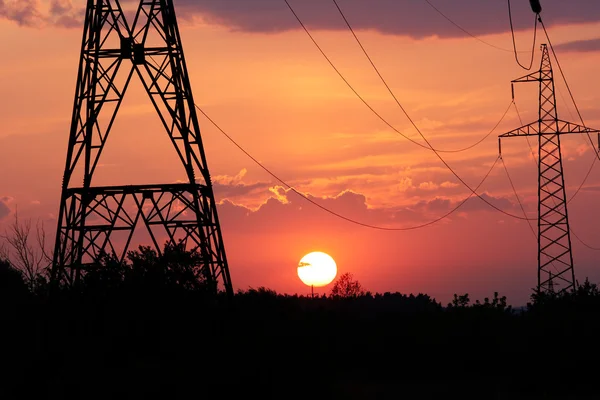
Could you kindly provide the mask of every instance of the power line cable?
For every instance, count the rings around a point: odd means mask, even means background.
[[[528,68],[521,64],[518,58],[515,37],[510,0],[508,0],[508,8],[513,46],[513,50],[516,62],[524,69],[531,70],[533,64],[535,47],[537,36],[537,27],[538,19],[542,26],[564,81],[583,126],[586,127],[565,77],[545,27],[539,15],[535,15],[534,26],[534,32],[530,63]],[[336,0],[332,0],[361,48],[374,69],[396,102],[400,107],[407,117],[423,138],[427,142],[426,138],[422,134],[408,115],[379,71],[356,35]],[[506,50],[493,45],[473,35],[457,24],[445,15],[429,1],[425,0],[432,8],[463,32],[485,44],[501,50]],[[523,212],[526,219],[531,230],[535,234],[527,216],[503,159],[501,158],[505,171],[512,187],[520,207]],[[583,181],[575,193],[567,203],[569,203],[579,192],[590,175],[596,160],[595,157]],[[577,239],[588,248],[596,250],[600,250],[592,246],[588,245],[578,237],[571,228],[572,232]],[[598,152],[594,147],[589,132],[587,135],[598,158],[600,158]],[[514,106],[522,125],[521,117],[515,102],[510,102]],[[528,138],[528,144],[533,157],[535,163],[535,155]],[[299,19],[289,4],[286,0],[286,2],[296,17]],[[501,120],[503,119],[506,114],[507,110]],[[488,134],[481,141],[487,138]],[[448,165],[442,160],[447,167]]]
[[[369,224],[358,221],[340,214],[318,203],[296,189],[265,166],[248,152],[229,135],[197,105],[195,106],[207,119],[218,130],[233,144],[258,166],[287,188],[313,205],[334,216],[351,223],[361,226],[373,229],[389,231],[404,231],[413,230],[426,227],[434,224],[448,217],[455,212],[474,195],[471,193],[454,208],[442,216],[436,219],[423,224],[409,227],[397,228],[383,227]],[[481,181],[474,190],[478,190],[487,179],[496,165],[500,156],[494,162],[489,170]]]
[[[532,48],[531,53],[531,57],[529,67],[525,67],[519,60],[516,45],[515,35],[512,16],[511,5],[510,0],[508,0],[508,12],[511,32],[512,38],[513,47],[515,59],[518,65],[522,68],[529,71],[533,65],[535,48],[537,33],[537,25],[538,19],[536,14],[534,20],[534,31]]]
[[[369,224],[358,221],[340,214],[318,203],[296,189],[270,170],[254,157],[239,144],[228,134],[201,108],[196,104],[194,104],[195,108],[203,114],[205,118],[233,144],[257,165],[275,179],[287,188],[313,205],[334,216],[346,221],[360,226],[378,230],[391,231],[405,231],[423,228],[434,224],[448,217],[455,212],[472,197],[475,192],[471,193],[455,207],[444,215],[426,223],[409,227],[398,228],[384,227]],[[474,190],[478,190],[487,179],[496,165],[500,157],[499,156]],[[152,56],[149,57],[156,66],[161,74],[164,74],[159,65]]]
[[[505,211],[496,206],[483,197],[478,194],[466,183],[431,145],[428,140],[405,109],[398,100],[371,58],[352,27],[348,20],[339,6],[336,0],[332,0],[361,49],[384,84],[392,95],[401,110],[412,125],[434,153],[446,167],[459,181],[475,195],[491,207],[496,210],[508,216],[518,219],[528,219]],[[284,0],[290,9],[293,11],[287,0]],[[304,28],[307,33],[308,33],[308,29]],[[313,38],[313,42],[317,42]],[[297,19],[301,22],[298,16]]]
[[[386,125],[395,132],[407,140],[420,147],[430,150],[432,150],[443,153],[456,153],[468,150],[476,146],[484,141],[502,121],[507,112],[510,107],[510,103],[505,113],[493,129],[481,139],[474,143],[466,147],[458,149],[435,149],[430,145],[425,145],[409,137],[403,133],[394,126],[384,117],[378,112],[369,103],[354,87],[346,78],[336,66],[315,39],[294,9],[287,0],[284,0],[286,4],[304,31],[321,54],[333,69],[346,85],[363,104],[378,118]]]

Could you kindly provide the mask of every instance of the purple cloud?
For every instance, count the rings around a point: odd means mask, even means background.
[[[461,37],[467,35],[448,21],[424,0],[420,1],[408,0],[337,0],[349,21],[356,29],[375,30],[385,34],[402,35],[420,38],[436,35],[443,37]],[[207,22],[226,26],[236,31],[275,33],[299,28],[298,23],[283,0],[233,0],[225,1],[203,0],[178,0],[178,15],[189,18],[199,17]],[[507,32],[509,28],[507,2],[494,2],[475,0],[447,1],[439,0],[429,0],[432,5],[472,34],[481,35]],[[573,0],[567,3],[560,0],[545,0],[543,4],[542,16],[547,25],[573,23],[592,22],[600,20],[600,5],[586,0]],[[347,29],[333,2],[320,0],[288,0],[299,16],[310,29],[341,30]],[[534,16],[527,2],[513,2],[513,22],[516,29],[532,29]]]
[[[595,39],[583,40],[573,41],[561,44],[554,46],[558,52],[594,52],[600,50],[600,37]]]
[[[43,18],[38,8],[37,1],[35,0],[0,0],[0,18],[11,20],[22,26],[33,26],[38,25]]]
[[[385,34],[409,36],[415,38],[422,38],[436,35],[442,37],[464,37],[468,35],[443,17],[434,7],[463,28],[475,35],[503,33],[509,30],[507,3],[475,0],[463,0],[459,1],[441,0],[418,1],[412,0],[337,0],[353,27],[359,30],[374,30]],[[179,18],[191,21],[197,18],[209,23],[225,26],[234,31],[262,33],[274,33],[299,29],[298,23],[283,0],[177,0],[175,4]],[[78,2],[70,0],[51,0],[48,14],[43,16],[36,0],[0,0],[0,17],[15,21],[21,25],[30,26],[46,23],[67,27],[78,27],[83,25],[83,10]],[[559,0],[544,0],[542,15],[547,25],[592,22],[600,21],[600,3],[583,0],[573,0],[566,2]],[[333,2],[321,0],[288,0],[309,29],[338,30],[347,29]],[[527,1],[513,2],[513,20],[516,30],[532,29],[534,17]],[[122,3],[133,3],[138,0],[121,0]]]
[[[38,27],[46,25],[51,25],[72,28],[83,27],[84,8],[80,6],[80,2],[76,2],[77,6],[74,6],[72,0],[50,0],[48,10],[41,10],[38,0],[0,0],[0,18],[16,22],[19,26]]]

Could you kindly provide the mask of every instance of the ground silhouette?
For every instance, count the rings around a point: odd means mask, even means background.
[[[487,399],[597,399],[598,341],[600,330],[600,293],[597,286],[587,281],[573,293],[534,296],[526,309],[515,312],[498,293],[482,302],[471,302],[467,294],[456,295],[453,301],[445,306],[425,294],[376,293],[362,292],[357,296],[311,296],[281,295],[265,287],[238,291],[231,299],[222,294],[214,295],[198,266],[198,255],[173,245],[160,255],[144,247],[132,253],[124,264],[106,257],[100,267],[89,271],[79,287],[64,287],[50,295],[48,290],[31,291],[19,275],[8,263],[0,261],[2,374],[0,398],[77,398],[81,399],[132,398],[216,398],[436,399],[449,397]]]

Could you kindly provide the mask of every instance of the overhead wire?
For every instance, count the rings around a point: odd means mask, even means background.
[[[493,129],[476,142],[466,147],[458,149],[440,149],[434,148],[428,143],[425,145],[411,138],[399,130],[377,111],[353,86],[337,67],[315,39],[289,2],[288,0],[284,0],[289,9],[312,42],[321,54],[346,85],[363,104],[378,118],[386,125],[395,132],[409,141],[418,146],[429,150],[433,150],[442,153],[456,153],[468,150],[480,144],[491,135],[495,129],[502,121],[507,112],[510,107],[510,103],[506,111]]]
[[[401,228],[393,228],[377,226],[361,222],[344,216],[319,204],[294,188],[285,181],[277,176],[249,153],[229,135],[205,112],[196,104],[194,105],[220,132],[254,162],[274,178],[290,190],[319,208],[339,218],[358,225],[374,229],[396,231],[417,229],[431,225],[447,217],[458,209],[470,198],[475,195],[492,207],[498,211],[510,216],[518,219],[527,220],[530,227],[529,221],[533,219],[528,218],[511,179],[503,159],[500,155],[495,161],[490,169],[474,190],[464,182],[445,161],[429,143],[429,142],[416,125],[399,102],[387,84],[351,27],[336,0],[333,0],[361,48],[384,83],[392,95],[411,123],[429,146],[427,148],[435,152],[438,157],[446,166],[471,192],[471,193],[452,210],[443,216],[435,220],[417,226]],[[488,202],[476,192],[483,183],[487,179],[497,163],[499,158],[502,162],[521,209],[526,217],[519,217],[500,209]],[[338,71],[334,64],[331,62],[299,18],[287,0],[284,0],[313,42],[319,49],[323,55],[330,63],[333,68]],[[559,65],[562,75],[583,125],[583,120],[574,99],[571,91]],[[540,19],[555,58],[556,57],[546,30],[540,17]],[[516,104],[513,100],[510,105],[514,105],[517,112]],[[347,82],[343,76],[338,72],[344,81]],[[595,249],[595,247],[585,245],[590,248]],[[157,62],[151,57],[150,57],[155,64]],[[506,110],[502,118],[507,114]]]
[[[235,146],[258,166],[288,189],[310,203],[323,211],[328,213],[347,222],[364,227],[384,231],[405,231],[414,230],[427,227],[432,225],[447,218],[455,212],[467,202],[474,194],[471,193],[445,214],[435,219],[422,224],[406,227],[384,227],[361,222],[357,220],[347,217],[328,208],[320,204],[303,193],[299,191],[292,186],[273,172],[253,156],[238,143],[223,129],[200,107],[194,103],[195,108],[221,133]],[[488,178],[496,165],[500,157],[498,157],[474,190],[478,190]],[[148,56],[157,67],[160,71],[160,66],[152,56]]]
[[[509,216],[527,221],[528,225],[534,234],[533,228],[529,221],[534,219],[528,218],[506,166],[501,156],[496,159],[489,170],[474,190],[465,183],[437,153],[442,151],[433,148],[400,103],[370,57],[343,13],[336,0],[333,1],[364,53],[394,99],[414,127],[429,146],[427,148],[435,152],[438,157],[446,166],[471,192],[464,200],[446,214],[427,223],[410,227],[398,228],[382,227],[364,223],[342,215],[316,202],[297,190],[266,167],[250,154],[229,135],[203,110],[195,104],[196,108],[230,141],[241,151],[261,168],[287,188],[315,206],[332,215],[351,223],[365,227],[381,230],[396,231],[403,231],[421,228],[434,224],[446,218],[457,210],[474,195],[481,199],[493,208]],[[476,192],[493,170],[499,159],[501,160],[510,183],[524,216],[520,217],[506,212],[498,208],[487,201]],[[284,0],[296,18],[315,45],[338,74],[356,95],[377,115],[387,124],[389,125],[362,97],[350,84],[331,61],[312,36],[287,0]],[[575,102],[568,84],[565,79],[566,84],[577,111],[583,124],[583,120]],[[500,120],[490,133],[472,147],[479,143],[492,133],[502,120],[508,111],[507,109]],[[600,250],[586,244],[573,232],[574,236],[583,244],[591,249]],[[398,132],[407,139],[414,143],[424,147],[419,143]],[[520,117],[516,104],[513,100],[510,105],[514,106]],[[532,69],[533,55],[528,69]],[[556,59],[553,48],[548,37],[549,43]],[[430,5],[439,12],[429,1],[425,0]],[[543,27],[547,37],[547,32],[540,18]],[[535,45],[535,32],[534,34],[534,47]],[[390,126],[393,130],[397,131],[394,127]],[[511,31],[512,29],[512,17],[511,19]],[[535,26],[537,29],[537,18]],[[513,44],[514,42],[514,31],[513,33]],[[515,58],[516,56],[516,45],[515,47]]]
[[[229,135],[197,105],[195,106],[207,119],[218,130],[232,143],[258,166],[287,188],[313,205],[330,214],[351,223],[365,227],[379,230],[394,231],[404,231],[413,230],[426,227],[434,224],[448,217],[455,212],[473,196],[471,192],[466,198],[461,201],[452,209],[442,216],[423,224],[407,227],[400,227],[398,228],[378,226],[364,223],[340,214],[320,204],[296,189],[265,166],[248,152]],[[487,179],[496,165],[500,156],[494,162],[484,177],[477,186],[475,190],[478,190]]]
[[[574,104],[583,126],[587,129],[584,122],[565,77],[548,35],[547,31],[539,14],[535,16],[533,41],[529,66],[526,67],[519,62],[516,46],[510,1],[508,0],[509,17],[515,58],[519,66],[527,70],[531,70],[533,64],[536,40],[537,38],[537,21],[541,23],[551,49],[569,93]],[[336,0],[332,0],[341,16],[373,68],[397,104],[426,143],[430,144],[401,104],[381,74],[352,27]],[[526,213],[511,179],[503,159],[501,158],[503,165],[519,204],[524,214],[524,218],[508,213],[494,206],[476,193],[465,183],[435,150],[431,145],[430,147],[451,172],[469,189],[476,195],[493,208],[510,216],[515,218],[527,220],[529,228],[533,231],[533,227],[528,222],[533,219],[528,218]],[[468,32],[448,18],[427,0],[424,0],[433,8],[448,20],[460,29],[471,36],[487,44],[487,42],[481,40]],[[567,203],[571,201],[579,192],[590,175],[596,160],[595,158],[586,175],[582,183],[575,193]],[[589,245],[579,238],[571,228],[572,232],[577,239],[588,248],[596,250],[596,248]],[[312,39],[312,37],[289,4],[287,0],[285,0],[289,7]],[[586,133],[598,158],[600,158],[600,155],[593,145],[589,133]],[[513,100],[514,107],[521,118],[516,105]],[[533,156],[533,150],[528,140],[529,146]]]
[[[434,153],[446,167],[460,182],[476,196],[497,211],[516,219],[527,220],[527,217],[524,218],[501,209],[474,191],[454,170],[433,147],[403,106],[398,100],[371,58],[346,17],[336,0],[332,0],[352,34],[379,77],[392,95],[396,101],[397,104],[411,124],[427,144]],[[303,27],[306,32],[310,35],[308,30],[294,11],[294,14]],[[293,9],[287,0],[284,0],[292,12],[293,12]],[[316,43],[316,42],[313,38],[313,42]]]
[[[518,56],[518,52],[516,46],[515,34],[513,24],[512,14],[511,7],[512,9],[510,0],[508,0],[508,12],[512,39],[514,54],[515,59],[518,65],[522,68],[529,71],[532,68],[534,59],[535,47],[537,35],[537,30],[538,16],[536,15],[534,19],[534,27],[533,42],[532,46],[530,62],[529,67],[525,67],[519,60]]]

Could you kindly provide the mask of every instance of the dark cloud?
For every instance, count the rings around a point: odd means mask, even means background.
[[[462,37],[467,34],[448,21],[424,0],[338,0],[348,19],[355,28],[374,30],[387,34],[402,35],[420,38],[436,35],[442,37]],[[299,28],[298,24],[283,0],[178,0],[179,16],[192,17],[200,17],[207,22],[226,26],[233,30],[250,32],[275,33]],[[500,1],[463,0],[457,1],[429,0],[435,7],[472,34],[479,35],[507,32],[509,27],[507,3]],[[600,21],[600,3],[583,0],[572,0],[567,3],[561,0],[545,0],[543,4],[542,15],[547,25],[556,24],[591,22]],[[288,0],[307,27],[314,29],[340,30],[347,29],[332,1],[319,0]],[[532,28],[534,17],[527,1],[513,2],[514,27],[519,30]]]
[[[256,210],[251,210],[243,206],[234,204],[229,201],[222,202],[219,206],[219,215],[223,224],[238,233],[249,232],[253,233],[275,231],[280,232],[283,226],[287,232],[305,233],[317,226],[325,230],[332,230],[339,229],[341,225],[347,227],[348,222],[343,221],[307,201],[296,194],[282,188],[275,188],[275,192],[279,194],[278,198],[271,197]],[[351,192],[346,192],[337,196],[322,198],[307,195],[312,201],[341,215],[364,223],[376,225],[388,225],[392,223],[399,226],[403,221],[394,222],[391,218],[392,213],[388,210],[372,210],[368,209],[363,195]]]
[[[600,37],[595,39],[583,40],[574,41],[561,44],[554,46],[558,52],[594,52],[600,50]]]
[[[425,211],[431,213],[435,213],[439,212],[441,213],[446,212],[450,210],[452,206],[452,202],[448,199],[440,198],[436,198],[426,201],[427,200],[422,200],[415,205],[415,209]]]
[[[492,196],[486,193],[482,193],[479,197],[471,197],[455,211],[458,212],[472,212],[487,211],[499,213],[498,209],[514,215],[522,216],[522,212],[518,206],[506,198]],[[431,218],[433,216],[442,216],[458,207],[462,200],[458,200],[454,201],[447,198],[436,197],[430,200],[422,200],[416,203],[412,208],[415,211],[427,215]],[[496,211],[491,205],[496,206]]]
[[[44,19],[38,9],[37,0],[0,0],[0,17],[6,19],[13,21],[22,26],[36,26]]]
[[[447,20],[424,0],[338,0],[339,4],[354,27],[360,30],[373,30],[387,34],[409,36],[415,38],[422,38],[436,35],[442,37],[466,37],[466,33]],[[234,31],[265,33],[275,33],[299,29],[298,23],[283,0],[176,0],[176,5],[179,18],[191,21],[197,18],[209,23],[225,26]],[[430,0],[431,4],[471,34],[478,35],[501,33],[509,30],[508,15],[506,2],[473,0]],[[82,25],[84,13],[79,1],[65,0],[51,0],[48,15],[42,15],[37,0],[0,0],[0,16],[26,26],[48,23],[66,27],[78,27]],[[561,0],[544,0],[542,15],[547,25],[592,22],[600,21],[600,3],[586,0],[572,0],[567,3]],[[320,0],[288,0],[309,29],[338,30],[347,29],[332,1]],[[513,20],[516,30],[532,29],[534,17],[527,1],[513,2]],[[135,3],[137,0],[121,0],[122,3]]]
[[[492,196],[486,193],[482,193],[479,197],[472,197],[461,207],[461,211],[491,211],[496,212],[490,204],[501,210],[521,216],[522,213],[516,204],[505,198]]]
[[[76,2],[77,6],[74,6],[72,0],[50,0],[49,7],[47,11],[41,8],[38,0],[0,0],[0,17],[15,22],[20,26],[39,27],[46,25],[60,26],[70,28],[82,27],[83,23],[84,9],[80,6],[80,2]]]
[[[52,0],[48,19],[51,24],[69,28],[74,28],[81,27],[82,25],[85,13],[83,8],[74,6],[71,0]]]

